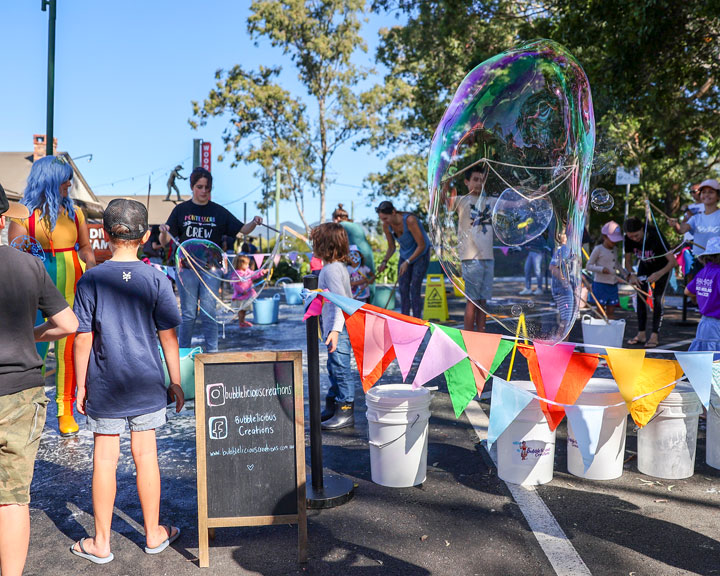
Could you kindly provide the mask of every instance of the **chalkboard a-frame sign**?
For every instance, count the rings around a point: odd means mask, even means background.
[[[199,558],[200,567],[209,567],[209,528],[298,523],[298,560],[306,562],[307,548],[306,495],[302,351],[262,351],[195,355],[195,381]]]

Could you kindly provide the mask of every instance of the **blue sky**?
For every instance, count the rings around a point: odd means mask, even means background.
[[[257,213],[253,203],[260,199],[259,183],[253,176],[254,167],[246,166],[230,169],[228,160],[220,164],[215,158],[222,148],[221,134],[227,119],[215,119],[195,132],[188,124],[192,100],[202,100],[213,86],[215,70],[239,64],[253,69],[260,65],[281,65],[284,71],[280,81],[296,95],[307,97],[289,58],[263,41],[257,48],[249,38],[245,27],[250,2],[245,0],[210,0],[201,3],[184,0],[126,0],[120,3],[91,0],[57,0],[55,111],[54,132],[60,148],[75,157],[92,153],[92,161],[78,160],[79,167],[96,194],[132,195],[146,193],[150,175],[153,194],[165,193],[168,171],[178,163],[184,164],[186,177],[192,166],[192,142],[195,137],[213,143],[214,200],[225,205],[242,219],[244,202],[248,202],[248,218]],[[41,0],[3,0],[0,9],[0,52],[3,56],[2,69],[0,151],[32,150],[32,135],[46,133],[47,40],[48,13],[41,10]],[[336,154],[331,169],[337,183],[329,188],[326,203],[327,216],[339,201],[349,209],[353,198],[356,220],[375,215],[372,207],[366,207],[360,188],[367,173],[381,170],[385,163],[368,150],[354,151],[347,147]],[[370,50],[355,59],[360,65],[373,66],[379,28],[395,24],[393,17],[371,15],[362,32]],[[284,200],[281,205],[280,219],[300,222],[293,203]],[[312,222],[319,218],[319,200],[310,197],[306,201],[307,218]],[[183,194],[190,193],[185,181],[179,183]]]

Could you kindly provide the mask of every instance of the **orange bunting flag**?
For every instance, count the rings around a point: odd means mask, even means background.
[[[501,334],[483,333],[461,330],[462,337],[468,354],[471,360],[475,360],[479,364],[486,368],[486,370],[480,369],[475,363],[470,362],[475,382],[478,395],[482,394],[486,382],[490,374],[491,367],[501,340]]]
[[[380,378],[387,368],[395,358],[394,348],[391,346],[383,352],[382,357],[378,363],[368,371],[364,368],[365,347],[366,315],[361,309],[351,315],[344,313],[346,326],[353,351],[355,355],[358,370],[361,376],[361,381],[364,391],[367,392]],[[376,359],[374,358],[370,363],[374,363]],[[383,333],[385,329],[383,326]]]
[[[675,386],[667,386],[682,377],[683,371],[678,362],[674,360],[651,359],[645,358],[645,350],[607,349],[608,362],[614,378],[627,405],[634,422],[641,427],[647,424],[652,418],[657,410],[658,404],[668,396]]]
[[[598,354],[591,354],[574,352],[570,358],[554,399],[558,403],[574,405],[589,380],[596,370],[599,359]],[[531,378],[540,397],[549,399],[544,386],[539,361],[535,350],[532,346],[518,345],[518,349],[527,360]],[[540,402],[541,407],[548,420],[549,430],[555,430],[565,416],[565,407]]]

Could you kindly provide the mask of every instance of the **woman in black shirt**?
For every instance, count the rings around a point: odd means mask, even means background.
[[[652,348],[657,347],[659,340],[659,331],[662,319],[662,304],[670,273],[677,264],[674,255],[667,247],[667,241],[657,229],[636,218],[629,218],[625,223],[625,268],[629,275],[628,280],[632,284],[647,293],[652,286],[653,308],[652,331],[650,338],[646,338],[647,310],[647,302],[638,294],[637,305],[638,331],[636,336],[628,341],[628,344],[645,344],[645,348]],[[632,272],[633,255],[638,261],[637,275]]]

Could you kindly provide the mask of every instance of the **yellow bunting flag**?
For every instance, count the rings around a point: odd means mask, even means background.
[[[608,349],[607,353],[608,362],[614,378],[636,424],[641,427],[648,423],[656,412],[658,404],[670,394],[674,386],[664,387],[682,377],[682,369],[676,361],[645,358],[645,350],[615,349]]]

